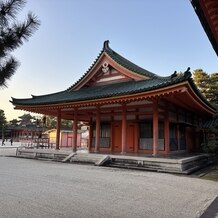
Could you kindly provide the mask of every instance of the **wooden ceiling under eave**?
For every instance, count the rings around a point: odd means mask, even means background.
[[[218,0],[191,0],[191,2],[195,10],[196,14],[197,14],[202,25],[213,47],[218,57]]]

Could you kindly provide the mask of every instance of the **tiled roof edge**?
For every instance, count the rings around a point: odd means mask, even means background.
[[[211,108],[215,111],[217,111],[218,109],[213,106],[206,98],[200,91],[196,85],[193,79],[193,78],[190,77],[189,80],[189,82],[191,86],[195,92],[204,103],[205,103]]]
[[[200,0],[190,0],[193,7],[195,11],[195,13],[196,13],[203,28],[207,36],[210,41],[213,48],[217,56],[218,56],[218,45],[212,31],[210,26],[200,4]]]
[[[137,92],[152,90],[164,87],[171,85],[180,83],[187,80],[191,77],[191,73],[189,72],[185,72],[185,73],[177,75],[174,73],[171,77],[167,77],[163,79],[158,78],[159,81],[160,79],[160,83],[155,85],[151,87],[143,87],[134,91],[130,91],[120,92],[116,94],[113,94],[113,96],[120,96],[130,94],[139,93]],[[32,100],[33,99],[37,101],[39,99],[48,96],[55,96],[55,95],[60,93],[61,94],[66,92],[67,93],[69,91],[63,91],[58,93],[54,93],[47,95],[37,96],[37,98],[32,96]],[[87,100],[97,99],[101,98],[110,97],[112,96],[105,94],[96,98],[95,95],[88,99],[80,99],[80,101]],[[12,101],[10,101],[14,104],[19,104],[20,101],[31,100],[31,99],[18,99],[12,98]],[[57,103],[61,103],[61,101],[54,101],[53,104]],[[155,80],[157,79],[151,79],[151,81]],[[140,83],[144,81],[138,81]],[[66,100],[62,101],[65,102],[66,102]]]
[[[217,133],[218,131],[218,115],[216,115],[211,118],[207,120],[202,124],[202,128],[212,130],[216,130]]]
[[[69,88],[68,87],[66,91],[70,91],[84,78],[91,70],[97,62],[103,53],[104,51],[104,49],[102,49],[97,57],[93,63],[88,69],[81,77],[80,79],[71,86]]]

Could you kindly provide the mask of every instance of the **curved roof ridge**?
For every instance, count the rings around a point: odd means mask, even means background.
[[[199,97],[199,98],[205,102],[205,103],[216,111],[218,110],[214,105],[210,103],[207,99],[200,91],[194,81],[193,78],[190,77],[188,80],[189,80],[190,84],[191,85],[193,89]]]
[[[61,91],[53,93],[41,95],[32,95],[31,93],[31,98],[32,96],[31,100],[32,99],[38,100],[38,99],[46,97],[55,96],[58,94],[61,94],[66,92],[66,90],[62,91]],[[18,101],[22,100],[26,100],[30,99],[30,98],[17,98],[11,97],[12,101],[10,99],[10,103],[11,102],[15,100],[15,101],[18,100]]]
[[[122,66],[138,74],[146,76],[152,78],[159,78],[161,77],[135,64],[122,56],[113,50],[109,47],[109,40],[106,40],[104,43],[104,45],[103,50],[115,61]]]
[[[152,79],[159,78],[164,78],[153,73],[140,67],[122,56],[113,50],[109,47],[109,40],[105,40],[107,41],[104,41],[102,50],[100,52],[97,57],[92,64],[85,73],[81,76],[79,80],[77,81],[66,90],[67,91],[72,91],[75,86],[91,71],[100,58],[101,56],[104,52],[116,62],[123,67],[135,73],[148,77]]]

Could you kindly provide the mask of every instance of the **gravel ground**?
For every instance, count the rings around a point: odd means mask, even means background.
[[[143,217],[150,218],[156,217],[163,218],[192,218],[199,217],[215,198],[218,194],[218,183],[216,182],[183,176],[142,171],[137,171],[81,165],[61,163],[48,161],[41,161],[9,157],[0,157],[0,217],[3,218],[54,218],[103,218],[122,218],[120,217],[131,218]]]

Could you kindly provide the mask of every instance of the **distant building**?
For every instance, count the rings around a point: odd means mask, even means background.
[[[14,126],[12,125],[8,127],[7,131],[11,133],[8,133],[8,138],[13,138],[13,141],[15,141],[19,142],[31,140],[39,138],[42,136],[42,132],[46,130],[45,129],[44,127],[39,127],[35,124],[29,124],[25,125],[16,125]]]
[[[60,140],[59,144],[60,148],[72,148],[73,144],[73,138],[74,136],[73,131],[67,130],[61,130],[60,133]],[[54,147],[56,145],[57,131],[56,129],[50,129],[52,130],[47,130],[47,131],[43,133],[43,138],[48,138],[51,147]],[[87,148],[87,138],[82,136],[85,131],[79,130],[77,132],[77,147],[80,147]],[[53,144],[54,146],[52,146]]]

